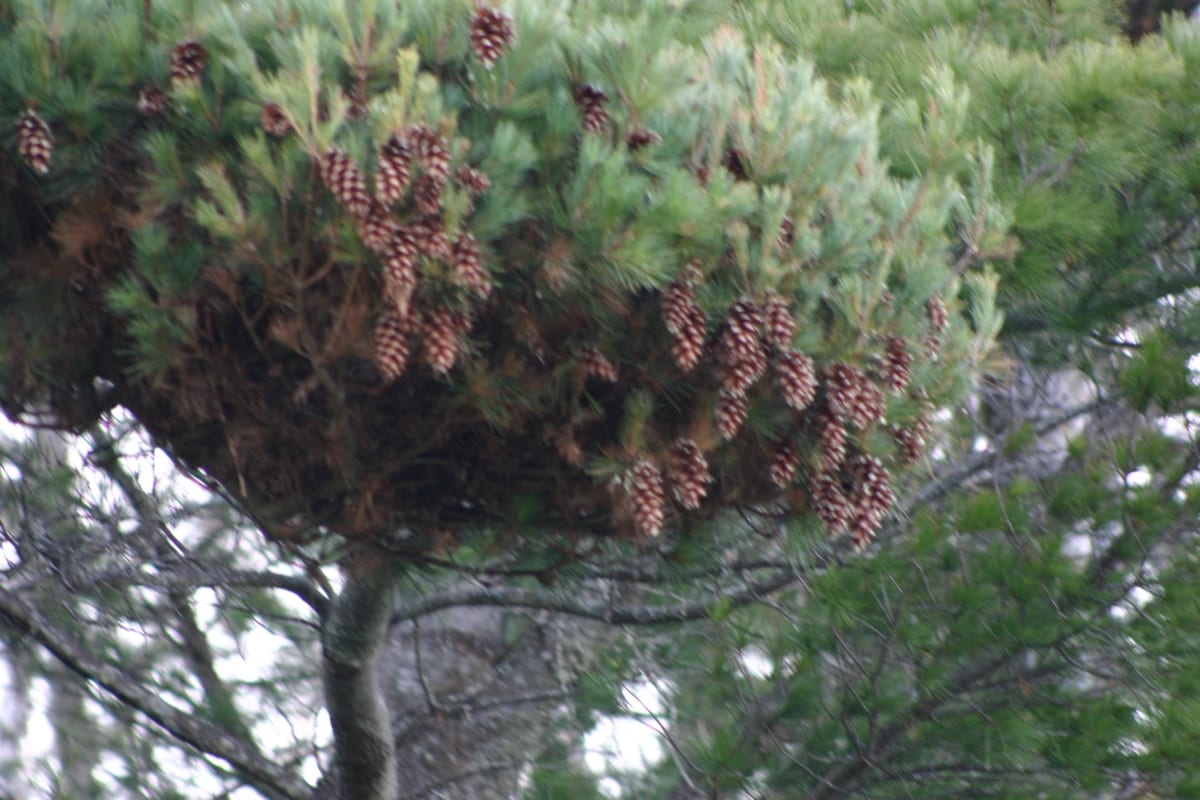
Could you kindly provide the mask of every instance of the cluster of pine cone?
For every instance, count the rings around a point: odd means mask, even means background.
[[[803,460],[797,441],[807,433],[815,444],[807,490],[809,506],[831,535],[847,532],[856,546],[864,546],[882,524],[893,501],[889,472],[880,460],[865,453],[851,453],[850,430],[861,434],[885,422],[886,392],[901,394],[908,389],[913,358],[905,339],[889,336],[870,371],[848,363],[832,363],[819,373],[812,359],[792,346],[796,323],[785,300],[773,291],[760,298],[739,297],[729,308],[711,344],[707,318],[695,299],[694,287],[699,271],[689,267],[683,279],[668,286],[660,299],[663,324],[672,337],[671,353],[678,369],[688,373],[710,357],[720,384],[713,411],[715,427],[724,441],[736,439],[754,401],[749,390],[771,372],[776,396],[794,412],[792,429],[776,441],[765,470],[770,480],[782,490],[793,485]],[[679,438],[657,466],[653,459],[641,459],[627,472],[624,483],[635,526],[642,536],[660,534],[665,518],[664,476],[681,508],[698,509],[713,479],[704,452],[693,439]],[[920,458],[930,424],[922,418],[912,425],[889,427],[896,442],[898,461],[909,464]],[[946,325],[946,309],[937,297],[926,305],[931,333],[925,345]]]

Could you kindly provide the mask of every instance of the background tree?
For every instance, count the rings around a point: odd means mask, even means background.
[[[1007,2],[983,9],[894,4],[816,19],[789,4],[650,6],[513,7],[510,15],[432,2],[394,9],[233,11],[199,5],[175,16],[139,7],[23,7],[6,21],[5,111],[18,121],[3,169],[7,197],[3,393],[11,414],[86,433],[88,464],[118,496],[102,515],[77,513],[95,502],[63,473],[14,451],[15,491],[76,496],[75,506],[6,504],[11,557],[0,601],[18,644],[33,640],[117,698],[79,737],[145,724],[210,756],[216,777],[273,796],[304,796],[305,731],[280,744],[269,720],[305,714],[317,651],[336,745],[318,796],[346,796],[509,796],[522,782],[537,797],[595,790],[574,759],[589,712],[616,708],[613,686],[639,672],[669,688],[671,758],[630,790],[641,794],[846,796],[921,793],[1186,792],[1192,779],[1172,755],[1195,740],[1177,698],[1190,642],[1169,633],[1187,614],[1190,449],[1121,408],[1183,410],[1195,200],[1194,102],[1196,35],[1179,25],[1131,50],[1096,11]],[[268,560],[236,524],[181,525],[224,506],[172,504],[160,485],[137,480],[127,459],[144,445],[129,425],[143,425],[186,471],[239,507],[275,545]],[[299,617],[284,629],[299,657],[292,682],[258,688],[295,705],[262,716],[227,669],[247,621]],[[1010,313],[1009,363],[977,412],[932,415],[963,394],[996,325],[981,264],[995,264]],[[848,556],[883,521],[888,463],[904,499],[868,560]],[[934,478],[899,477],[933,422]],[[1046,399],[1070,364],[1097,387],[1087,398]],[[1101,410],[1087,446],[1047,438]],[[163,633],[137,642],[142,668],[117,633],[122,619]],[[284,588],[307,605],[273,609],[248,588]],[[116,746],[133,776],[165,754]],[[1141,342],[1122,332],[1167,322],[1169,332]],[[1062,549],[1072,535],[1093,546],[1085,564]],[[114,47],[82,45],[101,17]],[[692,621],[662,641],[640,626]],[[40,533],[59,508],[63,532]],[[821,525],[852,534],[827,544]],[[806,61],[830,79],[831,102]],[[64,589],[79,609],[62,618]]]

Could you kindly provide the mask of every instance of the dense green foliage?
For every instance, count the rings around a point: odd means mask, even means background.
[[[50,159],[23,150],[46,146],[23,133],[5,157],[7,270],[2,395],[14,414],[46,412],[67,426],[85,426],[114,403],[128,407],[186,464],[219,480],[278,538],[309,537],[318,524],[361,539],[402,524],[422,535],[406,547],[423,551],[438,529],[504,525],[603,532],[631,527],[656,534],[662,506],[645,511],[636,465],[669,470],[665,453],[682,438],[697,444],[717,479],[700,515],[767,501],[779,494],[759,465],[774,449],[806,452],[802,477],[838,469],[813,455],[823,424],[758,378],[792,349],[813,361],[819,378],[840,365],[886,380],[880,364],[890,339],[905,359],[929,350],[887,404],[858,419],[850,451],[899,462],[883,425],[906,426],[937,405],[961,397],[999,324],[988,263],[1007,257],[1006,218],[991,201],[991,151],[968,142],[955,152],[953,169],[895,175],[878,156],[877,109],[865,82],[847,83],[834,103],[806,59],[724,25],[713,4],[520,4],[518,38],[492,65],[484,62],[468,34],[475,12],[467,2],[158,7],[82,2],[50,6],[29,2],[6,25],[0,113],[53,134]],[[912,133],[952,141],[967,123],[960,90],[944,75],[945,114],[917,121]],[[683,326],[702,352],[683,359],[667,309],[670,288],[695,296],[700,318]],[[382,152],[391,135],[412,151],[415,183],[389,193]],[[737,320],[745,302],[780,306],[789,327],[775,333]],[[951,306],[950,327],[926,318],[929,303]],[[837,408],[836,389],[824,379],[818,392]]]

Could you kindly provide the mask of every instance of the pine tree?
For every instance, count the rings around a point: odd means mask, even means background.
[[[1189,411],[1188,343],[1193,337],[1196,75],[1194,32],[1178,23],[1131,49],[1116,42],[1101,9],[1009,2],[964,10],[942,2],[820,8],[794,3],[505,4],[499,8],[428,0],[404,6],[193,4],[186,13],[85,0],[48,11],[32,2],[0,21],[0,107],[15,124],[0,162],[5,205],[0,398],[10,415],[80,431],[103,423],[118,402],[186,469],[236,502],[286,554],[345,565],[346,591],[325,598],[337,619],[385,606],[392,568],[433,587],[463,569],[469,582],[435,598],[588,606],[598,575],[625,588],[592,618],[708,620],[653,652],[703,655],[720,681],[674,681],[672,736],[684,753],[649,777],[711,794],[893,796],[1112,790],[1133,774],[1164,796],[1186,796],[1194,782],[1179,753],[1196,742],[1186,709],[1142,707],[1189,688],[1190,562],[1167,558],[1195,515],[1179,441],[1144,430],[1105,447],[1074,441],[1061,477],[1031,471],[1023,450],[1050,423],[1029,414],[992,439],[960,405],[981,368],[1001,387],[1018,365],[1078,365],[1140,412]],[[321,624],[332,696],[375,662]],[[1073,530],[1109,531],[1115,544],[1083,569],[1060,552]],[[290,796],[285,776],[230,760],[270,796]],[[1110,611],[1143,582],[1154,597],[1127,623]],[[772,661],[768,678],[740,677],[749,646]],[[996,303],[1008,310],[1004,358],[990,358],[1002,320]],[[1122,687],[1105,701],[1096,690],[1089,667]],[[750,597],[772,605],[721,626]],[[534,651],[517,631],[502,658]],[[165,104],[141,102],[150,86],[164,86]],[[1145,491],[1124,476],[1141,468],[1154,485]],[[33,620],[7,603],[4,620]]]

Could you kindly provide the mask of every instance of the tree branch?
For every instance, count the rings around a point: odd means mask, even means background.
[[[238,739],[214,724],[170,706],[120,670],[93,657],[84,646],[65,635],[36,609],[16,594],[0,587],[0,621],[41,644],[66,666],[85,679],[95,682],[123,703],[145,715],[171,736],[203,752],[227,762],[264,794],[296,800],[308,800],[313,790],[296,776],[254,752]]]
[[[613,604],[603,601],[582,600],[577,593],[571,596],[541,590],[505,587],[457,586],[428,595],[403,601],[392,613],[393,622],[413,619],[446,609],[461,606],[486,606],[537,609],[618,625],[646,625],[676,623],[705,618],[720,606],[731,604],[735,606],[747,604],[798,580],[801,574],[794,568],[786,568],[760,580],[746,583],[726,591],[716,591],[691,601],[661,606],[626,604]],[[832,550],[816,557],[809,566],[817,569],[825,567],[836,561],[838,554]]]

